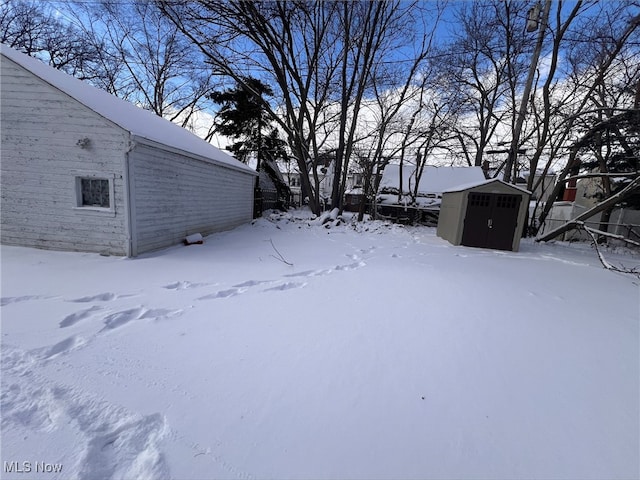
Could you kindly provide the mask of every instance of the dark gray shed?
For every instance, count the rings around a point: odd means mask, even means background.
[[[526,219],[526,213],[529,202],[530,192],[498,179],[493,179],[478,183],[459,186],[443,193],[437,230],[437,235],[455,245],[517,251]]]

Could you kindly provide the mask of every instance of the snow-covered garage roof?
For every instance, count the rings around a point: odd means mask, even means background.
[[[209,159],[216,163],[223,164],[233,168],[255,173],[252,169],[182,127],[93,86],[47,65],[41,61],[17,51],[0,43],[0,53],[7,58],[21,66],[51,85],[63,92],[102,116],[138,137]]]

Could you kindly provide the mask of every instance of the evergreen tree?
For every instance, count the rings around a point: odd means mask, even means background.
[[[257,79],[250,77],[243,77],[242,82],[237,84],[235,88],[222,91],[213,92],[210,96],[211,100],[221,106],[214,125],[215,131],[232,139],[237,140],[228,147],[238,160],[247,163],[254,154],[257,160],[256,170],[263,173],[270,179],[277,193],[277,208],[284,209],[291,202],[291,191],[283,179],[278,167],[277,161],[289,161],[286,148],[286,143],[279,137],[277,129],[273,125],[267,109],[265,96],[273,95],[272,89]],[[262,179],[257,184],[256,198],[262,198]],[[262,211],[262,200],[258,200],[255,215]]]
[[[244,84],[239,84],[231,89],[213,92],[210,97],[216,104],[221,105],[214,127],[216,132],[235,140],[228,148],[238,160],[246,164],[254,153],[258,161],[257,170],[261,169],[261,160],[287,160],[286,143],[279,137],[277,129],[273,126],[268,112],[265,107],[266,101],[265,97],[273,95],[272,89],[257,79],[250,77],[243,77]]]

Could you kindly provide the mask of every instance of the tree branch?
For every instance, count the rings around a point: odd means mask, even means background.
[[[277,257],[274,255],[270,255],[270,256],[279,260],[287,265],[292,266],[293,266],[293,263],[291,263],[284,259],[284,258],[280,252],[278,251],[273,242],[271,238],[270,241],[272,247],[277,254],[278,255]]]
[[[593,244],[599,259],[604,268],[610,270],[615,271],[620,273],[631,274],[636,276],[640,279],[640,268],[631,268],[617,267],[609,263],[604,257],[600,250],[598,242],[595,233],[603,234],[605,233],[598,230],[587,227],[583,224],[581,225],[592,239]],[[631,242],[637,245],[640,245],[635,242]]]
[[[632,182],[619,192],[573,219],[567,222],[563,225],[539,237],[534,240],[537,242],[550,240],[563,233],[573,228],[575,228],[578,223],[593,216],[594,215],[611,207],[640,188],[640,177],[636,177]]]

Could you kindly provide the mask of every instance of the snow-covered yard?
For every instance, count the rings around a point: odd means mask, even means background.
[[[139,479],[281,478],[634,479],[640,477],[639,279],[603,269],[588,245],[522,243],[519,253],[455,247],[435,236],[435,229],[393,226],[375,222],[326,228],[284,215],[209,237],[204,245],[179,246],[133,259],[2,247],[2,477],[28,478]],[[638,266],[638,257],[612,253],[608,261]]]

